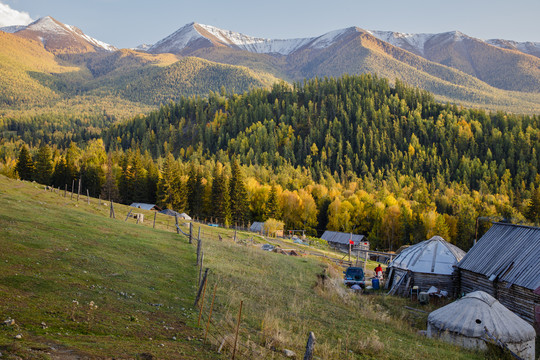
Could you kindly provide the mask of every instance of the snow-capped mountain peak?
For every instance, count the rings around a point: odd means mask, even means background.
[[[340,36],[353,30],[356,31],[356,28],[349,28],[333,31],[317,37],[285,39],[271,39],[249,36],[233,31],[220,29],[216,27],[193,22],[182,27],[172,34],[161,40],[147,50],[148,52],[155,53],[171,52],[172,53],[179,53],[188,47],[196,49],[200,47],[211,46],[225,46],[243,50],[255,53],[287,55],[305,47],[320,49],[330,46]]]
[[[87,35],[75,26],[64,24],[49,16],[46,16],[39,19],[25,27],[14,32],[18,35],[35,39],[41,41],[45,46],[55,50],[60,51],[67,48],[71,49],[80,48],[92,49],[99,51],[116,51],[117,49],[113,46],[93,38]]]

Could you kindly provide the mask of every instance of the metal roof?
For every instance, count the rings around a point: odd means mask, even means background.
[[[165,209],[161,211],[160,212],[160,213],[171,216],[179,216],[181,215],[177,212],[173,210],[169,209]]]
[[[145,210],[153,210],[157,208],[155,204],[141,203],[133,203],[129,206],[132,207],[139,208]]]
[[[459,248],[449,243],[439,236],[435,236],[430,239],[419,243],[402,250],[399,254],[388,266],[394,267],[419,273],[429,273],[447,275],[451,275],[454,270],[454,266],[465,256],[465,252]]]
[[[357,245],[362,242],[367,242],[364,235],[362,235],[347,233],[331,231],[326,230],[321,237],[324,241],[342,244],[349,244],[349,240],[351,239],[354,241],[354,245]]]
[[[428,323],[434,326],[440,331],[447,331],[469,337],[479,338],[485,335],[485,327],[495,336],[502,341],[506,343],[519,343],[534,340],[536,336],[536,332],[531,325],[508,309],[492,296],[482,291],[475,291],[452,303],[430,313],[428,317]]]
[[[262,229],[264,224],[263,222],[253,222],[251,226],[250,227],[250,231],[255,232],[261,232]]]
[[[489,278],[496,279],[529,289],[534,291],[540,287],[540,228],[501,223],[494,223],[493,225],[467,254],[458,265],[459,268],[484,275]]]

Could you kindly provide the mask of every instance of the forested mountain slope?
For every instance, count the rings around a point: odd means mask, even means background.
[[[124,149],[135,146],[142,151],[148,150],[156,157],[166,154],[164,143],[176,156],[196,149],[209,156],[223,151],[240,159],[243,163],[277,167],[284,163],[307,167],[316,179],[323,177],[325,173],[336,174],[342,181],[355,176],[396,173],[411,175],[420,174],[428,181],[461,182],[473,189],[488,188],[497,190],[507,170],[515,186],[534,181],[540,164],[536,152],[540,145],[540,131],[537,117],[485,112],[442,105],[436,102],[430,93],[406,86],[399,82],[392,88],[387,80],[368,75],[356,76],[345,76],[339,79],[314,79],[290,88],[284,84],[275,86],[270,90],[254,90],[242,95],[223,96],[214,93],[207,99],[184,98],[178,103],[164,106],[158,111],[112,127],[104,136],[105,142],[112,147],[118,140]]]

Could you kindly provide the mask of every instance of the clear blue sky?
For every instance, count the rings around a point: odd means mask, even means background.
[[[258,37],[273,38],[284,38],[317,36],[329,31],[352,26],[373,30],[388,30],[413,33],[433,33],[456,30],[481,39],[500,38],[521,41],[531,41],[540,42],[540,0],[456,0],[450,1],[428,0],[309,0],[271,0],[259,1],[249,0],[35,0],[0,0],[0,24],[9,16],[34,19],[49,15],[64,23],[77,26],[90,36],[119,47],[134,47],[143,43],[154,43],[186,24],[193,21]]]

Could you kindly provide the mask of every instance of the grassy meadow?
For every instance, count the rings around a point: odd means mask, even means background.
[[[418,335],[418,330],[425,329],[426,313],[407,310],[404,306],[419,306],[407,299],[385,296],[381,293],[362,295],[352,293],[341,285],[342,270],[332,262],[309,256],[294,257],[263,251],[257,245],[266,240],[253,234],[238,232],[237,241],[233,241],[233,231],[202,226],[201,232],[204,267],[210,268],[200,324],[198,322],[199,310],[193,307],[199,274],[196,264],[196,244],[188,244],[186,237],[174,231],[174,218],[159,215],[154,230],[152,212],[133,210],[145,214],[144,224],[136,224],[133,218],[124,221],[130,208],[115,204],[116,219],[109,219],[109,204],[91,198],[89,205],[85,195],[78,199],[44,190],[43,186],[0,177],[0,352],[5,359],[84,359],[105,358],[128,359],[207,359],[230,358],[240,303],[243,302],[237,359],[283,358],[283,349],[293,350],[298,358],[302,358],[309,331],[316,335],[315,356],[321,359],[482,359],[486,355],[471,352]],[[207,340],[203,341],[214,288],[217,289]],[[435,307],[431,305],[421,310],[429,311]]]

